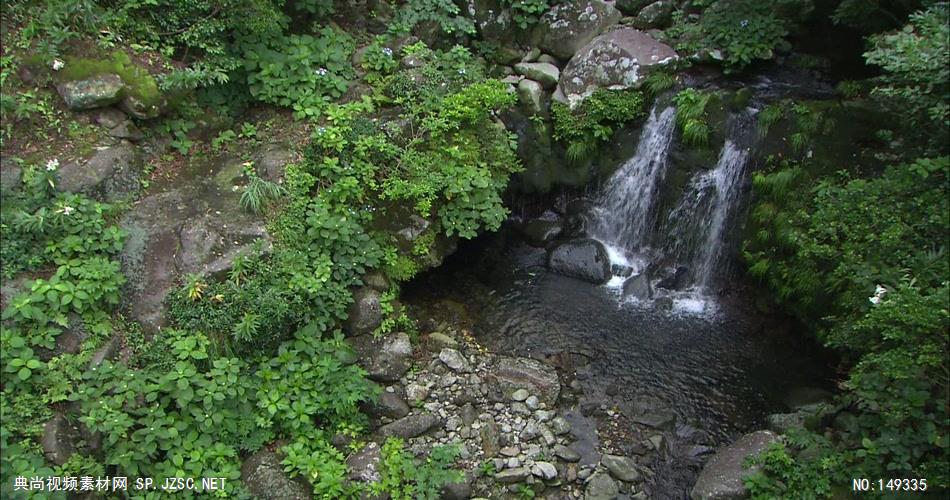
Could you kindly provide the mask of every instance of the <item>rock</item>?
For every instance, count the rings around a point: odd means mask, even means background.
[[[147,103],[142,101],[136,97],[131,95],[126,95],[119,104],[120,109],[136,119],[145,120],[154,119],[161,115],[163,110],[164,102],[160,104]]]
[[[537,396],[532,395],[527,398],[524,402],[527,408],[533,411],[538,410],[540,406],[540,402]]]
[[[362,280],[365,285],[377,291],[382,292],[388,291],[391,287],[391,283],[388,277],[383,272],[374,270],[363,275]]]
[[[127,139],[133,142],[137,142],[144,139],[144,135],[136,125],[130,121],[126,120],[115,127],[108,130],[108,134],[112,137],[120,139]]]
[[[440,351],[439,358],[448,368],[456,372],[466,373],[471,371],[471,367],[466,359],[457,350],[449,348],[445,348]]]
[[[532,474],[545,480],[552,480],[556,478],[558,474],[557,468],[552,463],[541,461],[537,461],[531,468]]]
[[[411,214],[405,226],[395,232],[395,236],[405,245],[410,245],[423,234],[430,225],[429,221],[415,214]]]
[[[833,400],[833,394],[826,390],[820,388],[810,387],[800,387],[792,390],[783,398],[783,402],[790,410],[798,410],[821,403],[827,402]]]
[[[672,16],[675,6],[672,0],[661,0],[650,4],[642,9],[635,18],[632,24],[636,28],[644,30],[651,29],[660,29],[668,27],[672,21]]]
[[[616,482],[605,472],[599,471],[591,475],[586,485],[584,496],[584,500],[611,500],[615,498],[619,495],[619,488]]]
[[[431,332],[427,337],[429,348],[434,351],[440,351],[445,348],[456,349],[459,345],[458,341],[451,337],[441,332]]]
[[[60,83],[56,87],[58,92],[70,109],[74,111],[93,109],[110,105],[119,101],[124,87],[124,83],[119,75],[109,73],[99,75],[84,79]]]
[[[637,14],[642,9],[653,2],[655,0],[616,0],[616,8],[623,14],[632,16]]]
[[[362,335],[348,339],[348,342],[360,356],[360,364],[367,372],[367,377],[374,381],[391,383],[399,380],[402,375],[408,370],[411,364],[412,348],[408,335],[400,332],[392,335],[384,340],[374,338],[370,335]]]
[[[407,397],[410,403],[415,405],[424,401],[429,397],[430,391],[426,385],[417,383],[409,383],[406,388]]]
[[[803,414],[795,412],[795,413],[772,414],[767,417],[768,426],[769,430],[779,434],[785,434],[791,429],[804,427],[805,419]]]
[[[255,170],[260,177],[271,182],[281,182],[287,165],[298,161],[298,156],[294,148],[286,144],[280,143],[276,143],[265,146],[259,151],[255,153],[252,157]],[[389,290],[387,288],[379,291]]]
[[[605,454],[601,459],[601,464],[605,466],[612,477],[625,482],[639,482],[642,476],[636,466],[636,462],[632,458],[621,456]]]
[[[499,454],[500,450],[500,433],[496,423],[492,421],[490,421],[479,430],[483,452],[486,458],[490,458]]]
[[[638,300],[647,300],[653,297],[653,290],[651,286],[649,276],[644,272],[628,278],[623,285],[623,296],[626,298],[634,298]]]
[[[554,448],[554,452],[555,456],[567,462],[576,463],[581,459],[581,455],[573,449],[563,445],[556,445]]]
[[[554,406],[560,393],[560,386],[556,372],[554,368],[539,361],[528,358],[516,358],[500,356],[496,359],[489,376],[509,399],[514,392],[519,389],[526,389],[537,396],[550,407]]]
[[[500,64],[511,64],[521,59],[523,51],[513,48],[518,29],[513,20],[510,7],[499,0],[473,0],[468,5],[477,29],[482,39],[492,41],[500,46],[503,50],[496,50],[495,61]]]
[[[79,440],[79,433],[77,429],[73,428],[62,414],[56,413],[53,418],[46,423],[43,428],[43,433],[40,441],[47,460],[56,465],[63,465],[69,458],[76,451],[74,443]]]
[[[505,484],[511,484],[524,482],[531,474],[530,470],[526,467],[517,467],[515,468],[509,468],[496,473],[494,477],[495,481]]]
[[[559,68],[560,62],[556,58],[548,54],[542,54],[538,57],[537,62],[542,63],[548,63],[553,65]]]
[[[515,457],[521,453],[520,448],[513,446],[508,446],[499,450],[500,454],[504,456],[511,457]]]
[[[541,113],[542,109],[542,99],[543,93],[541,85],[537,82],[527,79],[522,79],[518,84],[517,89],[519,101],[526,112],[532,115]]]
[[[511,398],[514,402],[515,401],[521,402],[526,400],[529,396],[529,392],[524,389],[517,389],[512,393]]]
[[[60,168],[57,174],[58,178],[57,189],[65,192],[82,193],[106,201],[115,201],[138,193],[141,189],[141,179],[143,168],[143,163],[137,148],[128,141],[122,141],[117,145],[98,150],[89,160],[82,162],[70,162]]]
[[[554,64],[540,62],[536,63],[525,62],[514,65],[516,73],[523,75],[528,79],[536,81],[545,89],[553,89],[557,85],[561,71]]]
[[[571,427],[569,423],[562,417],[558,416],[551,420],[551,422],[549,426],[552,432],[556,435],[562,435],[566,434],[570,431]]]
[[[372,403],[362,405],[362,409],[371,417],[385,417],[393,419],[398,419],[407,416],[410,411],[409,406],[403,398],[394,393],[384,391],[381,392],[378,400]]]
[[[12,191],[20,187],[22,177],[22,170],[19,164],[11,159],[3,156],[0,160],[0,187],[4,191]]]
[[[353,295],[354,302],[349,307],[348,312],[348,316],[343,326],[348,335],[358,335],[371,333],[382,324],[382,308],[380,302],[380,294],[378,291],[368,287],[357,288]]]
[[[561,234],[562,230],[561,224],[557,221],[542,219],[533,219],[520,226],[521,231],[530,245],[541,248],[545,247]]]
[[[676,52],[668,46],[654,39],[646,33],[630,28],[621,28],[599,36],[578,52],[568,63],[562,72],[555,98],[568,103],[572,108],[598,89],[619,89],[636,88],[644,76],[653,68],[664,65],[677,58]]]
[[[245,460],[241,468],[241,479],[245,486],[255,498],[266,500],[309,500],[312,496],[312,489],[303,478],[291,479],[283,470],[280,458],[273,452],[266,449],[262,449]]]
[[[90,359],[88,366],[90,368],[94,368],[100,365],[106,360],[113,361],[117,359],[122,345],[122,340],[119,334],[114,335],[97,350]]]
[[[101,108],[96,114],[94,119],[96,123],[107,129],[115,128],[121,124],[129,121],[127,115],[121,111],[113,107]]]
[[[658,282],[657,287],[669,290],[677,290],[675,291],[684,290],[689,284],[689,269],[683,266],[678,266],[672,275],[665,277]]]
[[[379,467],[381,458],[380,447],[376,442],[369,442],[359,451],[347,457],[345,462],[348,470],[348,477],[350,480],[368,483],[373,482],[378,482],[381,478]]]
[[[631,417],[634,422],[657,429],[670,430],[675,423],[675,415],[670,410],[662,409],[658,410],[648,412],[641,415],[635,415]]]
[[[547,265],[552,271],[563,275],[597,284],[604,284],[610,277],[610,261],[606,250],[601,242],[591,239],[580,239],[566,242],[559,245],[550,250],[548,254]]]
[[[757,454],[763,451],[772,443],[778,441],[778,436],[769,431],[757,431],[743,436],[727,447],[719,449],[702,470],[690,494],[691,500],[720,500],[746,498],[748,493],[742,480],[759,469],[755,466],[748,469],[743,466],[746,457]]]
[[[385,425],[378,429],[379,435],[383,437],[399,437],[405,439],[416,437],[424,434],[436,427],[440,422],[436,416],[428,414],[417,414],[408,416]]]
[[[532,47],[522,58],[521,61],[527,63],[532,63],[536,61],[540,57],[541,53],[540,49],[536,47]]]
[[[568,0],[554,6],[543,15],[537,25],[538,46],[545,52],[564,60],[570,59],[573,55],[595,37],[620,20],[621,14],[611,5],[599,0]]]
[[[473,478],[467,474],[463,481],[448,483],[442,487],[440,500],[468,500],[472,495],[472,487],[471,483]]]

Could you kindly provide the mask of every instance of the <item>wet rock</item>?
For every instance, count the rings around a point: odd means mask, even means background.
[[[756,472],[758,467],[747,468],[743,466],[746,457],[757,454],[763,451],[772,443],[779,439],[777,435],[769,431],[757,431],[743,436],[730,446],[719,449],[702,470],[690,494],[691,500],[719,500],[744,498],[749,495],[742,480],[747,476]]]
[[[610,277],[610,261],[606,250],[601,242],[591,239],[580,239],[562,243],[548,252],[547,266],[554,272],[567,276],[597,284],[604,284]]]
[[[689,285],[689,269],[683,266],[678,266],[675,270],[672,275],[669,275],[663,278],[657,283],[657,287],[669,290],[674,290],[678,291],[683,290]]]
[[[619,488],[616,482],[605,472],[599,471],[593,474],[588,481],[585,489],[584,500],[611,500],[615,498],[619,495]]]
[[[385,437],[398,437],[406,439],[416,437],[425,434],[440,424],[439,420],[436,416],[428,414],[417,414],[408,416],[385,425],[378,429],[379,435]]]
[[[677,58],[676,52],[668,46],[654,39],[646,33],[630,28],[621,28],[597,37],[575,55],[564,68],[554,98],[567,103],[573,107],[598,89],[615,89],[636,88],[644,76],[655,67],[663,66]]]
[[[554,406],[560,393],[560,385],[555,369],[539,361],[528,358],[516,358],[500,356],[496,360],[490,372],[490,376],[501,390],[509,399],[514,392],[519,389],[525,389],[536,395],[546,404],[550,407]]]
[[[494,478],[497,482],[505,484],[511,484],[524,482],[531,474],[529,468],[525,467],[515,467],[506,469],[495,474]]]
[[[555,456],[567,462],[573,463],[577,462],[581,459],[581,455],[573,449],[563,445],[556,445],[554,448],[554,452]]]
[[[58,180],[57,187],[60,191],[85,194],[101,200],[114,201],[136,194],[141,190],[141,177],[143,173],[143,163],[137,147],[127,141],[121,141],[118,145],[107,147],[99,150],[86,162],[71,162],[62,166],[57,173]]]
[[[99,75],[84,79],[60,83],[56,87],[58,92],[68,107],[75,111],[91,109],[102,107],[118,102],[121,98],[121,94],[124,87],[124,83],[119,75],[109,73]]]
[[[538,45],[543,51],[564,60],[570,59],[573,55],[595,37],[620,20],[621,14],[611,5],[599,0],[569,0],[556,5],[543,15],[538,24],[538,37],[540,41]]]
[[[283,470],[280,459],[274,452],[264,449],[254,454],[244,461],[241,468],[241,479],[245,486],[255,498],[266,500],[309,500],[312,496],[312,488],[301,478],[291,479]]]
[[[439,358],[448,368],[456,372],[466,373],[471,371],[471,367],[468,361],[457,350],[449,348],[445,348],[440,351]]]
[[[344,323],[344,329],[348,335],[358,335],[372,333],[382,322],[382,310],[380,302],[380,294],[378,291],[368,287],[357,288],[353,295],[354,302],[349,306],[347,319]]]
[[[640,273],[627,279],[623,285],[623,294],[625,298],[633,298],[639,300],[647,300],[653,297],[653,290],[651,285],[649,276],[645,273]]]
[[[525,399],[524,403],[526,407],[530,410],[535,411],[533,410],[538,410],[540,406],[540,402],[537,396],[532,395]]]
[[[653,304],[655,309],[662,311],[667,311],[672,310],[674,303],[673,298],[668,296],[660,296],[655,299]]]
[[[612,477],[618,480],[626,482],[637,482],[641,480],[641,474],[637,468],[636,463],[632,458],[621,456],[605,454],[601,457],[601,462],[607,469]]]
[[[348,478],[353,481],[366,482],[366,483],[377,482],[381,479],[379,468],[381,458],[380,447],[376,442],[369,442],[360,451],[347,457],[345,462],[348,470]]]
[[[538,82],[543,89],[553,89],[557,84],[559,79],[560,73],[559,69],[554,64],[538,62],[536,63],[527,62],[515,64],[514,68],[516,73],[523,75],[528,79]]]
[[[542,102],[543,92],[542,87],[538,82],[528,79],[522,79],[518,84],[517,89],[519,100],[524,110],[529,114],[534,115],[542,112]]]
[[[77,429],[73,428],[62,414],[56,413],[53,418],[44,425],[42,436],[40,440],[47,460],[56,465],[63,465],[76,450],[74,443],[79,440],[79,433]]]
[[[537,60],[538,63],[546,63],[551,64],[557,67],[560,67],[560,62],[554,57],[548,54],[540,54]]]
[[[396,237],[405,245],[410,245],[423,234],[430,225],[429,221],[415,214],[411,214],[409,217],[408,223],[403,227],[395,232]]]
[[[562,230],[561,224],[557,220],[536,219],[532,219],[521,226],[521,230],[529,244],[536,247],[543,248],[556,239],[561,234]]]

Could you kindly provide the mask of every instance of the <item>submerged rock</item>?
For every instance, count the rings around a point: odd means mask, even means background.
[[[608,254],[602,243],[592,239],[580,239],[563,243],[553,248],[548,255],[548,267],[553,271],[560,274],[597,284],[604,284],[610,277],[610,263]]]
[[[678,58],[676,52],[670,47],[656,40],[646,33],[630,28],[621,28],[597,37],[577,53],[570,61],[561,73],[561,77],[554,98],[566,102],[573,107],[598,89],[606,89],[617,90],[638,87],[643,77],[654,67],[664,65]]]
[[[567,60],[591,40],[621,19],[621,14],[611,4],[598,0],[568,0],[553,7],[541,17],[538,26],[539,47],[545,52],[561,59]]]
[[[493,379],[506,399],[511,399],[512,395],[519,389],[525,389],[529,392],[538,396],[541,401],[551,407],[555,404],[560,393],[560,386],[557,374],[554,368],[539,361],[528,358],[499,357],[490,372],[489,377]]]
[[[743,464],[746,457],[757,454],[763,451],[772,443],[778,441],[778,436],[770,431],[757,431],[743,436],[730,446],[718,450],[702,470],[690,494],[691,500],[720,500],[746,498],[748,494],[742,479],[756,472],[758,467],[745,468]]]

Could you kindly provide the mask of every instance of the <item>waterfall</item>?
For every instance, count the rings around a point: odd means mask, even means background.
[[[665,174],[670,146],[674,133],[675,109],[670,106],[661,112],[654,106],[643,128],[635,155],[624,163],[608,180],[594,210],[594,219],[589,231],[590,236],[605,244],[614,264],[629,268],[631,254],[639,253],[648,244],[656,218],[656,209],[659,186]]]
[[[670,224],[669,241],[664,252],[677,262],[688,266],[692,285],[706,290],[717,275],[721,265],[726,231],[733,214],[740,201],[741,186],[749,156],[749,150],[736,145],[733,141],[727,139],[721,151],[715,169],[699,172],[694,176],[679,203],[671,212],[668,219]]]

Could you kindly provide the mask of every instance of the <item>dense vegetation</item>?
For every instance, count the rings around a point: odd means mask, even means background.
[[[16,160],[24,175],[15,189],[4,189],[0,214],[2,278],[26,278],[26,286],[3,310],[0,493],[10,497],[15,476],[227,477],[226,496],[248,496],[238,480],[242,457],[278,442],[286,471],[309,482],[317,496],[331,498],[387,493],[394,498],[434,498],[443,484],[457,478],[452,448],[437,449],[418,460],[395,438],[382,447],[381,480],[365,487],[345,480],[344,451],[359,449],[368,422],[357,406],[377,396],[343,339],[341,324],[366,273],[378,269],[394,281],[384,296],[385,318],[376,335],[416,327],[398,305],[399,284],[437,261],[436,248],[498,228],[508,215],[502,199],[510,177],[521,170],[514,137],[496,117],[518,100],[474,47],[490,55],[469,12],[450,0],[369,1],[370,17],[387,15],[381,30],[348,29],[345,20],[360,8],[334,0],[71,0],[53,1],[17,0],[4,7],[0,73],[3,146],[37,145]],[[812,142],[835,126],[808,104],[781,100],[759,112],[761,134],[783,120],[793,123],[790,152],[756,175],[745,257],[750,274],[826,345],[843,355],[848,373],[836,402],[821,409],[817,420],[759,458],[765,469],[747,483],[757,498],[827,497],[855,478],[927,478],[932,489],[948,488],[948,316],[950,292],[947,250],[950,98],[947,3],[842,0],[831,10],[831,20],[867,38],[866,64],[879,76],[839,86],[840,94],[887,116],[877,138],[879,163],[835,165],[807,153]],[[249,163],[240,206],[266,218],[274,248],[240,257],[223,278],[189,274],[169,299],[171,328],[147,333],[118,310],[124,278],[117,259],[126,238],[116,220],[132,199],[109,203],[57,191],[59,162],[50,152],[58,135],[81,141],[92,131],[69,121],[45,83],[107,71],[117,73],[143,107],[160,106],[167,113],[153,128],[169,135],[178,159],[200,148],[199,122],[221,122],[207,145],[214,152],[241,141],[251,143],[260,132],[244,119],[247,109],[279,109],[307,134],[301,161],[288,166],[280,184],[264,179]],[[662,38],[696,61],[716,61],[726,73],[741,73],[789,48],[816,12],[810,1],[691,0],[678,7]],[[650,101],[679,83],[669,72],[654,72],[640,89],[596,92],[576,109],[552,103],[549,130],[572,160],[585,159],[607,142],[618,127],[644,118]],[[83,428],[83,450],[58,467],[47,464],[38,441],[43,426],[55,413],[65,413]],[[685,143],[701,146],[709,142],[708,93],[676,88],[677,122]],[[555,0],[503,1],[519,31],[535,28]],[[29,90],[22,72],[57,64],[64,70]],[[427,222],[414,241],[396,238],[390,226],[415,219]],[[60,352],[56,339],[75,334],[85,339],[77,353]],[[96,356],[119,338],[123,339],[119,361]],[[405,43],[407,33],[434,32],[437,43]],[[339,435],[350,439],[349,449],[333,445]]]

